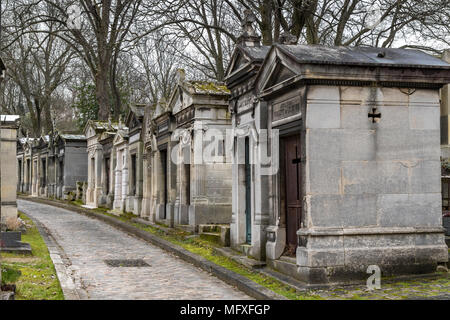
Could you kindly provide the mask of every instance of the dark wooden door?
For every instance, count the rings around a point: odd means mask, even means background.
[[[167,217],[167,213],[166,206],[168,202],[168,175],[167,177],[168,169],[168,164],[167,157],[168,153],[167,150],[162,150],[160,154],[161,158],[161,165],[163,173],[163,192],[164,202],[163,200],[164,208],[164,212],[163,216],[165,220]]]
[[[105,186],[106,190],[106,194],[109,195],[110,193],[110,158],[106,158],[105,161],[105,176],[106,174],[105,180],[106,184]]]
[[[246,205],[245,207],[246,213],[245,211],[246,217],[246,242],[250,244],[251,242],[251,186],[251,172],[250,157],[250,153],[249,138],[246,138],[245,141],[245,201]]]
[[[296,232],[300,228],[302,203],[301,198],[301,186],[300,175],[301,171],[300,150],[300,136],[299,134],[291,136],[284,139],[285,143],[285,156],[286,164],[285,162],[286,174],[285,178],[286,198],[286,214],[287,236],[287,245],[289,249],[295,249],[297,246],[297,236]]]

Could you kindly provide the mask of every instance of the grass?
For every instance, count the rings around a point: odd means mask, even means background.
[[[64,296],[46,245],[34,223],[24,213],[19,213],[20,217],[30,226],[25,234],[22,234],[22,241],[30,244],[32,249],[32,255],[28,255],[7,253],[2,253],[2,284],[16,284],[16,291],[15,300],[64,300]]]

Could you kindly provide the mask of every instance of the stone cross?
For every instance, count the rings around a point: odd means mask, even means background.
[[[368,117],[371,118],[372,118],[372,123],[376,123],[378,121],[375,119],[380,119],[381,117],[381,113],[377,113],[377,109],[375,106],[373,109],[372,107],[372,112],[370,113],[369,111]]]

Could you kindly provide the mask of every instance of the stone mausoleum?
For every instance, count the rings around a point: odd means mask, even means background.
[[[383,276],[398,274],[434,272],[438,264],[448,262],[448,253],[442,226],[440,172],[439,88],[450,81],[450,64],[419,51],[400,49],[309,46],[288,44],[291,37],[285,36],[285,44],[273,44],[261,66],[244,51],[263,53],[263,49],[253,41],[244,41],[240,50],[241,59],[229,71],[227,78],[232,95],[229,106],[233,111],[233,128],[241,128],[235,132],[232,240],[233,247],[244,246],[248,255],[265,260],[272,267],[307,283],[330,283],[367,278],[367,270],[370,265],[378,265]],[[258,73],[253,80],[248,69]]]
[[[228,110],[229,91],[223,83],[204,81],[186,80],[184,70],[179,69],[178,74],[178,82],[168,103],[168,109],[172,112],[175,124],[175,130],[171,138],[171,143],[175,144],[170,160],[176,162],[173,174],[176,175],[174,206],[174,224],[182,226],[192,231],[196,231],[199,225],[224,224],[228,225],[231,221],[231,190],[232,186],[231,165],[226,158],[226,138],[227,130],[231,129],[231,116]]]

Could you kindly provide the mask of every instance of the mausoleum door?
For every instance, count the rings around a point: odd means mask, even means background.
[[[246,242],[251,244],[251,187],[251,174],[250,155],[249,138],[246,138],[245,141],[245,200],[246,204],[245,207],[246,213],[245,211],[246,219]]]
[[[300,158],[300,135],[296,133],[296,135],[288,137],[284,139],[285,145],[285,159],[286,163],[285,166],[286,170],[285,174],[286,190],[286,213],[287,245],[289,249],[294,250],[297,246],[297,231],[300,227],[301,221],[301,209],[300,171],[301,173],[300,166],[301,165]]]
[[[105,161],[105,189],[106,195],[109,195],[110,191],[110,158],[106,158]]]
[[[167,150],[163,150],[160,152],[161,160],[162,175],[163,193],[163,199],[162,203],[164,206],[163,211],[164,209],[164,213],[163,216],[165,220],[167,216],[166,206],[168,202],[167,196],[168,198],[168,167],[169,163],[168,162],[168,154]]]

